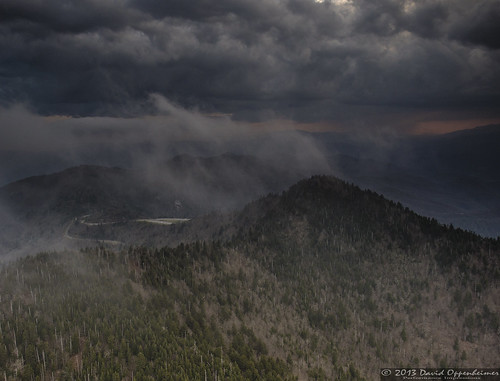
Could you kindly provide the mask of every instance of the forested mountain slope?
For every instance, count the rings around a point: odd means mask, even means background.
[[[380,367],[405,366],[452,366],[497,367],[500,355],[499,242],[438,224],[382,197],[330,177],[317,176],[300,182],[280,195],[270,195],[252,203],[239,212],[164,228],[162,233],[184,243],[170,247],[133,246],[115,251],[100,248],[74,252],[46,253],[3,266],[0,279],[1,298],[0,371],[8,380],[20,378],[59,379],[175,379],[270,379],[328,380],[333,379],[378,379]],[[214,237],[200,242],[197,237]]]

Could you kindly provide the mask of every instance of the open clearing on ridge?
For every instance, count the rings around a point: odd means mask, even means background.
[[[171,225],[176,223],[180,223],[189,221],[191,219],[185,218],[155,218],[153,219],[138,219],[134,221],[139,222],[143,222],[155,224],[167,225]]]

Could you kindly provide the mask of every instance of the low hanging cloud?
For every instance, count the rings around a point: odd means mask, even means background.
[[[111,149],[120,147],[125,149],[134,145],[149,147],[150,152],[158,152],[162,148],[185,142],[197,142],[215,145],[221,144],[233,135],[240,136],[249,132],[243,124],[233,122],[228,118],[215,118],[203,115],[195,110],[187,110],[170,102],[160,95],[155,94],[150,96],[150,101],[154,106],[156,115],[131,118],[125,118],[101,116],[78,117],[56,116],[41,116],[28,110],[24,105],[18,105],[8,108],[3,108],[0,113],[0,130],[2,138],[0,142],[0,151],[53,152],[72,152],[79,153],[94,146],[99,145]]]
[[[184,1],[70,0],[62,7],[58,1],[5,0],[0,7],[0,65],[1,79],[0,102],[4,104],[27,103],[36,113],[78,116],[138,117],[151,114],[150,94],[156,93],[188,109],[196,108],[204,113],[231,113],[235,120],[260,121],[275,117],[299,121],[340,121],[346,126],[371,122],[389,116],[397,127],[401,112],[441,112],[447,115],[499,117],[497,107],[500,96],[500,55],[498,42],[500,5],[488,0],[401,1],[397,0],[356,1],[270,0],[256,1],[226,0],[214,4],[204,0]]]
[[[21,105],[0,109],[0,155],[5,158],[0,166],[0,182],[4,183],[30,175],[63,169],[69,166],[83,164],[94,164],[132,168],[145,173],[163,173],[160,169],[174,156],[182,154],[197,156],[215,156],[227,153],[247,154],[274,165],[307,173],[317,173],[328,172],[330,167],[325,159],[323,150],[308,136],[294,130],[295,125],[285,121],[275,122],[273,131],[248,122],[233,121],[229,115],[205,114],[195,109],[187,109],[175,104],[158,94],[151,94],[148,101],[155,115],[124,118],[104,116],[78,117],[52,116],[40,116]]]

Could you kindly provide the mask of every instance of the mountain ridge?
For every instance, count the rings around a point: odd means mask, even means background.
[[[4,368],[9,380],[14,379],[17,368],[27,376],[54,373],[76,378],[91,374],[98,378],[137,379],[161,374],[172,379],[214,377],[224,374],[233,379],[348,380],[378,379],[380,367],[496,367],[499,354],[500,307],[497,300],[500,279],[500,241],[481,237],[418,215],[400,204],[331,176],[315,176],[298,182],[285,191],[264,196],[236,212],[209,215],[171,226],[155,225],[152,240],[135,243],[135,233],[144,239],[153,227],[149,225],[120,226],[134,244],[109,249],[103,245],[78,251],[39,254],[2,267],[1,290],[11,290],[0,301],[0,311],[8,320],[5,336],[0,335],[0,370]],[[36,349],[50,355],[46,364],[36,359]],[[23,366],[16,368],[17,352],[27,360]],[[35,330],[32,336],[20,335],[14,328],[29,332],[28,326]],[[119,224],[96,226],[112,233]],[[43,332],[57,332],[55,339]]]

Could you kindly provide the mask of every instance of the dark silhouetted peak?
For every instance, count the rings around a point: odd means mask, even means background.
[[[347,245],[358,252],[368,251],[367,247],[377,247],[380,252],[396,248],[404,252],[421,252],[426,245],[436,246],[436,257],[440,263],[446,264],[456,261],[461,255],[465,255],[475,245],[482,242],[482,238],[472,233],[440,224],[434,219],[421,216],[398,203],[388,200],[376,193],[358,187],[333,177],[323,176],[315,176],[309,179],[301,181],[280,195],[270,195],[248,205],[236,218],[240,239],[248,239],[263,245],[276,245],[278,240],[283,241],[291,247],[303,247],[314,248],[320,246],[322,251],[328,248],[328,242],[342,242],[341,246]]]
[[[130,171],[118,168],[82,165],[77,167],[73,167],[54,174],[30,177],[7,185],[0,189],[0,199],[17,214],[24,217],[31,217],[35,215],[57,214],[63,216],[74,217],[89,213],[103,215],[113,215],[117,214],[131,216],[141,214],[147,205],[155,199],[155,195],[144,187],[135,174]]]

